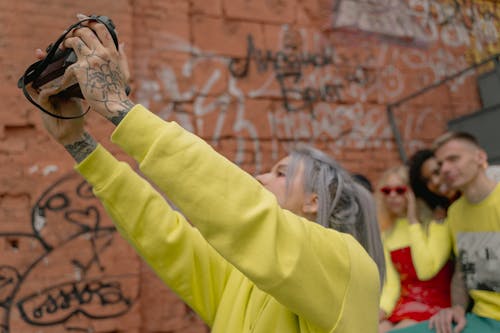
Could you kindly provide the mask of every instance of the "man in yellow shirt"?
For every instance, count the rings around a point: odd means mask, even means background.
[[[444,310],[437,314],[427,323],[419,324],[407,329],[398,330],[392,332],[405,333],[432,332],[445,333],[453,332],[474,333],[500,333],[500,186],[486,175],[487,155],[472,135],[462,132],[449,132],[437,139],[435,143],[435,154],[440,166],[440,174],[443,180],[449,187],[460,191],[463,195],[450,206],[447,219],[453,241],[453,247],[457,262],[457,267],[452,285],[452,307]],[[461,296],[460,286],[465,283],[468,294],[474,303],[471,313],[466,314],[469,299]]]

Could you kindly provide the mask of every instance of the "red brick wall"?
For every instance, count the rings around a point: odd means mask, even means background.
[[[126,46],[133,75],[133,99],[149,107],[165,119],[174,120],[207,140],[219,151],[253,174],[266,170],[297,141],[309,142],[329,152],[351,171],[365,173],[373,182],[385,168],[400,162],[386,115],[386,105],[498,51],[498,42],[500,6],[493,1],[448,1],[444,0],[382,1],[375,8],[372,1],[336,0],[151,0],[107,1],[87,0],[83,6],[70,1],[0,1],[0,95],[3,105],[0,118],[0,276],[4,283],[0,286],[1,324],[4,332],[202,332],[206,329],[181,302],[159,282],[116,232],[100,206],[72,170],[73,162],[43,131],[37,110],[28,103],[16,87],[17,80],[28,64],[33,62],[33,50],[54,41],[67,26],[75,21],[75,13],[100,13],[112,17]],[[476,73],[472,72],[394,110],[408,153],[428,144],[445,129],[448,120],[475,110],[480,106],[475,79]],[[112,128],[98,117],[89,115],[92,133],[121,158],[126,158],[106,140]],[[102,304],[97,296],[109,292],[114,298]],[[61,304],[61,294],[71,298],[70,304]]]

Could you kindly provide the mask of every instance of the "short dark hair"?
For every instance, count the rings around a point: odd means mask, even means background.
[[[476,137],[472,134],[467,132],[461,131],[451,131],[445,133],[437,138],[434,142],[432,148],[434,152],[450,141],[455,140],[460,140],[465,141],[475,146],[480,149],[482,149]]]
[[[427,183],[422,176],[422,166],[428,159],[434,158],[434,152],[430,149],[423,149],[414,153],[410,158],[408,162],[409,174],[409,183],[416,197],[421,199],[433,210],[439,207],[446,208],[450,205],[450,201],[447,197],[438,195],[429,190]]]
[[[354,181],[363,186],[370,192],[373,192],[373,187],[370,181],[367,177],[362,174],[359,173],[351,174]]]

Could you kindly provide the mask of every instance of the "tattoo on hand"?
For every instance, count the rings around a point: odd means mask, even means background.
[[[82,139],[70,144],[64,145],[65,149],[69,152],[78,164],[82,161],[96,149],[97,145],[96,141],[87,133],[84,133]]]
[[[106,112],[105,116],[117,126],[134,105],[129,99],[126,93],[126,79],[123,75],[118,65],[113,64],[110,60],[106,60],[95,54],[91,54],[86,57],[89,64],[87,70],[85,87],[93,96],[94,101],[102,103]],[[95,57],[99,58],[98,63],[100,64],[95,64]],[[92,62],[96,65],[91,66]]]

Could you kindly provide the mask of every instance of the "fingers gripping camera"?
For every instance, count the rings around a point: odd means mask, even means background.
[[[109,32],[113,40],[115,46],[118,50],[119,46],[114,24],[111,19],[106,16],[102,16],[92,15],[72,25],[59,37],[57,41],[49,45],[46,50],[48,55],[43,59],[34,63],[28,67],[24,74],[18,81],[18,87],[22,89],[26,98],[42,111],[51,115],[57,118],[70,119],[83,116],[83,115],[72,117],[64,117],[50,113],[33,100],[26,88],[27,85],[31,84],[33,88],[37,89],[60,77],[65,73],[66,69],[77,61],[77,57],[75,53],[72,49],[61,49],[60,46],[64,41],[67,35],[72,31],[82,26],[82,23],[89,21],[96,21],[105,25]],[[59,97],[69,98],[72,97],[83,98],[81,90],[77,82],[58,94]],[[127,88],[127,95],[130,91],[129,86]]]

